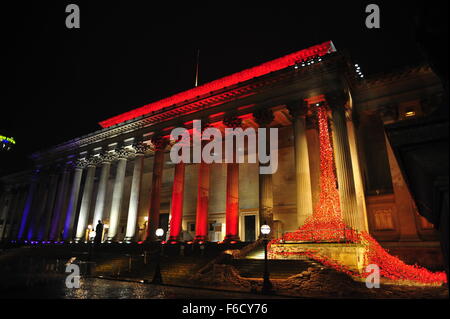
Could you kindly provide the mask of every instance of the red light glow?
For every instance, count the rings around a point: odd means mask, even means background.
[[[422,284],[441,284],[447,282],[446,272],[432,272],[422,267],[415,265],[408,265],[396,257],[391,255],[366,231],[359,232],[351,228],[344,223],[339,201],[339,195],[336,185],[336,179],[333,166],[333,150],[331,145],[328,127],[327,110],[326,105],[317,106],[317,112],[319,128],[320,150],[320,194],[319,201],[311,217],[297,231],[285,234],[282,238],[272,240],[269,244],[269,256],[273,258],[277,255],[305,255],[322,263],[327,266],[356,277],[366,277],[369,273],[360,274],[332,259],[321,255],[312,249],[305,252],[277,252],[270,250],[270,245],[276,243],[283,243],[284,241],[305,242],[342,242],[363,244],[366,248],[365,261],[369,264],[375,264],[379,266],[381,276],[392,280],[407,281]]]
[[[233,74],[222,78],[174,95],[113,117],[99,123],[104,128],[110,127],[136,118],[188,100],[193,99],[198,97],[254,78],[292,66],[298,63],[314,57],[322,56],[335,51],[334,47],[331,41],[330,41],[311,47],[262,64]]]

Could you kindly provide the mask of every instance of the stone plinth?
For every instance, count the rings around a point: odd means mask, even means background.
[[[313,252],[337,262],[348,267],[350,269],[360,273],[364,272],[366,248],[362,244],[346,243],[299,243],[286,241],[285,243],[279,244],[272,244],[270,249],[271,251],[272,259],[304,259],[302,252]]]

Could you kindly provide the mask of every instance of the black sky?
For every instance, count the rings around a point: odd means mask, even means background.
[[[295,51],[329,40],[333,41],[338,50],[347,49],[354,60],[360,63],[366,75],[421,62],[421,57],[416,46],[410,12],[419,8],[410,1],[304,1],[283,3],[274,1],[269,7],[261,7],[262,1],[246,6],[241,2],[207,7],[181,6],[175,2],[165,2],[166,6],[157,6],[155,1],[55,1],[41,0],[1,5],[1,72],[3,77],[0,120],[0,134],[16,137],[17,147],[7,154],[0,152],[0,175],[26,168],[29,164],[27,157],[33,152],[97,130],[99,121],[192,87],[194,82],[196,50],[201,49],[200,82],[204,83]],[[364,23],[366,16],[365,5],[376,2],[381,8],[381,30],[367,29]],[[81,10],[81,29],[67,29],[65,8],[68,3],[77,3]]]

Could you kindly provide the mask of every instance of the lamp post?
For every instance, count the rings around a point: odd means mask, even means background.
[[[160,268],[160,259],[161,251],[162,239],[164,235],[164,231],[162,228],[158,228],[155,233],[158,241],[158,250],[156,258],[156,264],[154,276],[152,282],[152,284],[162,284],[163,282],[161,273]]]
[[[267,249],[268,240],[268,236],[270,233],[271,229],[269,225],[265,224],[261,226],[260,230],[262,235],[263,235],[264,255],[264,265],[263,284],[262,291],[260,291],[264,294],[271,294],[272,292],[272,285],[269,278],[268,261],[267,254],[268,256]]]

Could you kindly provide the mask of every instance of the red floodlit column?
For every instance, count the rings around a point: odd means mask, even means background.
[[[227,242],[236,241],[240,241],[239,234],[239,165],[237,162],[236,153],[234,150],[233,163],[227,163],[227,179],[226,202],[226,235],[224,240]],[[226,127],[232,128],[236,128],[241,126],[241,119],[234,116],[230,116],[232,117],[225,118],[223,122]]]
[[[153,169],[152,184],[149,214],[148,218],[149,220],[149,226],[147,229],[147,241],[156,241],[157,239],[155,233],[159,226],[160,200],[162,181],[164,161],[164,150],[167,145],[167,141],[161,137],[156,137],[152,139],[152,143],[155,148],[154,160]]]
[[[174,241],[178,241],[181,231],[182,223],[184,192],[185,168],[185,162],[181,162],[176,164],[174,178],[172,196],[171,214],[170,225],[170,235],[169,240]]]
[[[202,162],[199,167],[198,180],[198,194],[197,198],[196,219],[196,234],[195,241],[199,242],[208,240],[208,209],[209,199],[210,177],[210,164]]]
[[[227,163],[227,182],[226,205],[226,234],[225,241],[238,241],[239,239],[239,186],[239,163]]]

